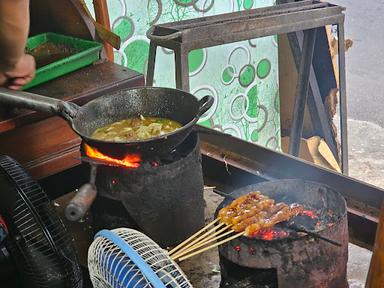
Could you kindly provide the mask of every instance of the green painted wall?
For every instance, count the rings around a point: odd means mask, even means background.
[[[215,103],[212,109],[203,116],[200,123],[204,125],[265,146],[274,149],[280,149],[280,121],[278,83],[278,50],[276,37],[271,36],[252,40],[192,51],[189,56],[189,65],[191,92],[199,98],[209,94],[215,97]],[[146,73],[149,42],[145,35],[151,24],[169,22],[266,6],[274,5],[274,0],[122,0],[108,0],[112,30],[121,36],[123,42],[119,51],[115,51],[115,61],[141,73]],[[174,87],[174,57],[172,51],[159,47],[155,75],[155,86]],[[87,2],[91,7],[91,0]]]

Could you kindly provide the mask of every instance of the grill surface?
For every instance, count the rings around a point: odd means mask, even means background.
[[[290,287],[330,287],[348,287],[346,271],[348,256],[348,235],[347,214],[345,201],[341,195],[326,185],[313,182],[292,179],[286,180],[270,181],[248,186],[234,191],[231,195],[236,198],[252,191],[259,191],[279,202],[292,203],[296,202],[319,212],[319,219],[324,222],[321,228],[305,227],[311,231],[316,232],[322,236],[332,239],[342,244],[341,248],[309,236],[281,238],[269,241],[258,239],[250,239],[243,237],[231,241],[227,244],[220,246],[219,251],[221,257],[222,277],[223,282],[234,280],[241,280],[249,276],[252,284],[263,284],[264,277],[255,277],[261,274],[267,274],[269,279],[276,279],[278,283],[268,283],[273,287],[279,287],[283,288]],[[218,208],[232,201],[227,199]],[[328,217],[329,210],[334,216]]]

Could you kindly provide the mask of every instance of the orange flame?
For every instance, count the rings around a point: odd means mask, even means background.
[[[285,238],[289,236],[289,234],[287,231],[279,230],[275,230],[272,228],[265,228],[267,229],[262,229],[254,233],[253,237],[256,238],[260,238],[266,241],[272,241],[270,240]]]
[[[96,149],[84,143],[85,152],[88,157],[105,161],[106,162],[117,165],[129,168],[136,168],[140,167],[141,158],[140,155],[134,154],[128,154],[122,159],[116,159],[109,156],[105,155]]]
[[[316,213],[310,210],[304,210],[301,214],[311,218],[311,219],[315,219],[319,217],[315,214]]]

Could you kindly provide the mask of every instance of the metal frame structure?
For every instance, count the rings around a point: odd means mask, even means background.
[[[260,182],[281,179],[300,179],[322,183],[330,186],[343,195],[347,201],[350,241],[371,249],[374,241],[378,220],[380,204],[384,201],[384,190],[362,182],[328,169],[322,168],[308,162],[286,154],[277,152],[242,140],[229,135],[213,131],[203,127],[199,127],[199,132],[201,143],[201,151],[203,155],[203,170],[205,185],[216,187],[215,192],[222,194],[227,194],[238,188]],[[41,180],[40,183],[51,199],[54,199],[76,189],[89,180],[89,165],[83,164]],[[61,183],[58,187],[57,183]]]
[[[298,156],[303,125],[304,111],[306,105],[312,66],[313,54],[317,30],[327,25],[337,25],[338,31],[339,43],[344,43],[344,20],[343,7],[323,2],[310,0],[283,4],[275,6],[194,19],[155,25],[148,31],[147,36],[151,41],[149,55],[146,84],[152,87],[154,78],[156,51],[158,46],[164,47],[173,50],[175,54],[176,82],[176,87],[189,92],[188,53],[193,50],[262,37],[290,33],[300,31],[304,31],[302,54],[299,67],[299,73],[291,134],[291,140],[289,148],[290,155]],[[347,114],[345,78],[345,54],[344,45],[339,45],[339,79],[341,139],[341,161],[343,173],[348,174]],[[312,107],[319,109],[319,99],[311,99]],[[326,118],[324,111],[317,111],[323,125]],[[327,138],[331,136],[328,132]],[[326,139],[329,144],[330,139]]]
[[[347,176],[286,154],[277,152],[261,146],[227,135],[216,133],[211,133],[210,129],[200,127],[201,149],[203,156],[203,169],[206,185],[215,186],[219,194],[227,194],[238,188],[255,183],[280,179],[302,179],[326,184],[340,192],[347,202],[350,241],[370,249],[373,245],[381,205],[384,201],[384,190]]]
[[[336,159],[339,159],[339,152],[337,148],[337,142],[332,132],[333,128],[324,104],[331,91],[338,86],[335,77],[335,73],[330,53],[329,52],[328,35],[325,27],[317,28],[317,34],[314,51],[315,58],[314,56],[309,75],[309,88],[308,93],[307,106],[315,134],[323,138],[328,145],[333,154]],[[287,35],[297,70],[299,70],[302,54],[302,48],[304,33],[299,31]]]

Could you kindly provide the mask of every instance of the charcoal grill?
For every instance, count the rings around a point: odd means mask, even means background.
[[[300,203],[307,209],[313,211],[317,217],[313,219],[306,216],[299,216],[292,219],[290,225],[299,225],[308,230],[339,242],[341,247],[336,246],[311,237],[312,236],[298,234],[287,225],[277,225],[276,232],[283,230],[288,232],[287,237],[279,237],[269,240],[265,240],[257,238],[251,239],[244,237],[238,238],[219,248],[222,280],[222,284],[225,288],[226,283],[245,281],[252,285],[265,285],[284,288],[289,287],[348,287],[346,271],[348,256],[348,233],[347,214],[345,201],[340,194],[326,185],[313,182],[291,179],[293,180],[280,180],[264,182],[244,187],[236,190],[229,195],[234,198],[224,200],[219,209],[229,204],[235,198],[253,191],[260,191],[277,202],[294,203]]]

